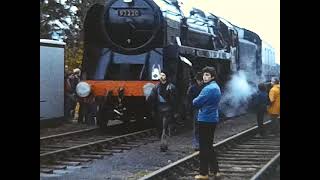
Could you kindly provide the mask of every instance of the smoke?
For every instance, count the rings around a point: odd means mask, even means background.
[[[257,92],[257,87],[256,85],[258,81],[251,81],[256,78],[255,77],[245,73],[244,71],[238,71],[237,73],[232,76],[231,80],[227,83],[221,99],[220,106],[222,113],[227,117],[231,117],[245,113],[247,111],[250,100],[253,94]],[[250,79],[250,84],[248,81],[248,76]]]

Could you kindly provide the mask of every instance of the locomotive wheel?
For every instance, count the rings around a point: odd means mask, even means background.
[[[151,116],[148,115],[147,114],[145,119],[145,115],[141,114],[140,114],[137,116],[137,120],[139,124],[139,126],[146,128],[151,128],[152,126],[152,120]]]
[[[97,125],[101,128],[106,128],[108,124],[109,120],[106,110],[102,109],[100,110],[99,108],[99,111],[97,113]]]

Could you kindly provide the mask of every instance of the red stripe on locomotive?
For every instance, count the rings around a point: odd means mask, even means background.
[[[156,84],[159,81],[101,81],[87,80],[84,82],[87,82],[91,87],[91,91],[94,96],[105,96],[107,91],[108,91],[112,90],[114,96],[118,96],[118,92],[119,88],[124,88],[124,95],[127,96],[144,96],[143,90],[143,86],[148,83]]]

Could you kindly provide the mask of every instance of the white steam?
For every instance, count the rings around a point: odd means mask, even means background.
[[[257,89],[255,84],[257,83],[253,82],[251,83],[253,84],[249,84],[247,79],[247,75],[244,71],[240,71],[233,75],[233,76],[229,82],[226,85],[225,91],[224,91],[221,99],[220,106],[222,113],[227,117],[231,117],[233,116],[242,114],[246,112],[249,104],[249,101],[254,93],[256,93]],[[253,79],[252,75],[249,79]]]

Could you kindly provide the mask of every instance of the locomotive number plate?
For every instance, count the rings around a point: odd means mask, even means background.
[[[127,17],[133,17],[140,16],[140,11],[137,9],[122,9],[118,10],[118,16]]]

